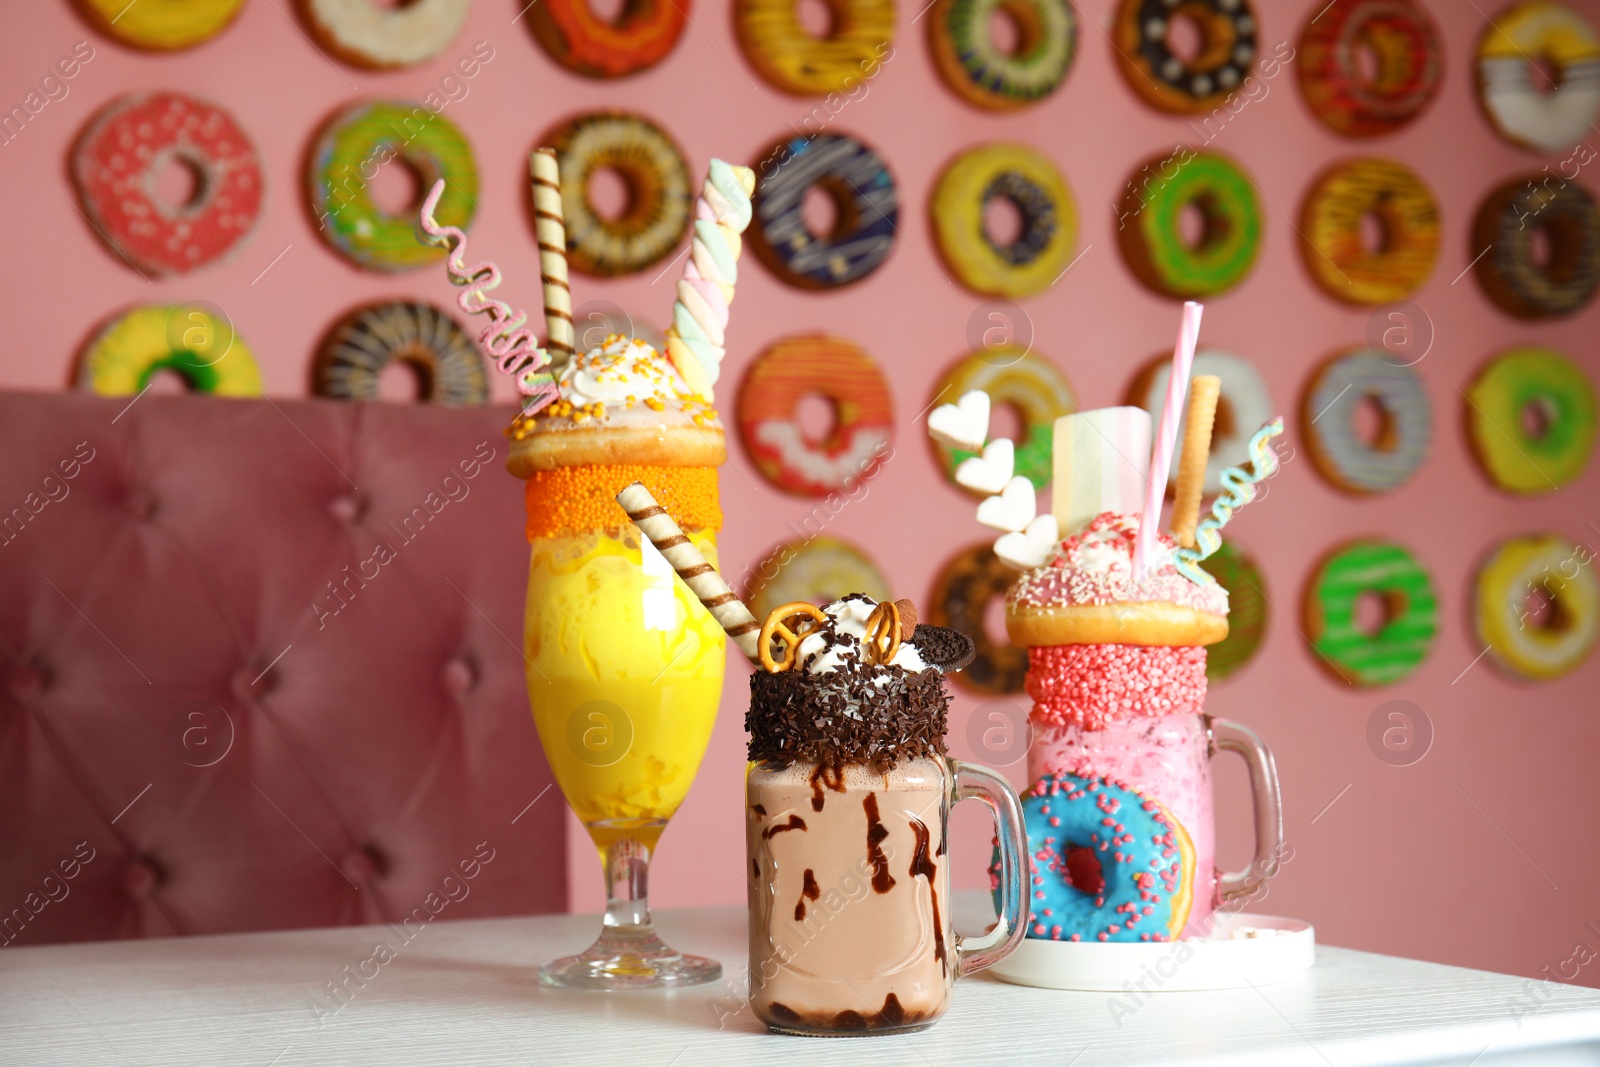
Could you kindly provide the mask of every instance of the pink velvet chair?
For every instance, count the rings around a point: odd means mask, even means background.
[[[566,906],[563,802],[541,753],[526,701],[521,636],[527,554],[521,485],[503,471],[509,410],[145,395],[140,399],[0,393],[0,945],[558,911]]]

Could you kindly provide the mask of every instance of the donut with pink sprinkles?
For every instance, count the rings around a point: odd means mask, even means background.
[[[1114,779],[1081,776],[1065,772],[1040,778],[1022,797],[1030,864],[1031,892],[1028,936],[1037,939],[1114,942],[1165,942],[1180,936],[1190,914],[1195,853],[1185,829],[1160,805]],[[999,862],[998,849],[989,872],[998,907]]]
[[[255,225],[262,209],[264,186],[260,161],[253,143],[231,115],[220,107],[187,94],[164,92],[126,94],[103,109],[81,135],[72,157],[73,174],[85,214],[106,243],[144,274],[162,275],[183,273],[218,260],[239,246]],[[172,204],[156,194],[157,177],[173,161],[191,167],[198,180],[187,203]]]

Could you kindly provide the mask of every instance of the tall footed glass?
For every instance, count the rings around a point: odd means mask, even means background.
[[[722,974],[717,961],[679,953],[661,941],[652,926],[648,902],[648,867],[660,836],[694,780],[713,729],[723,680],[726,639],[722,629],[656,554],[642,559],[638,530],[630,527],[533,538],[525,627],[528,686],[536,727],[559,786],[594,841],[606,874],[607,908],[599,939],[585,952],[546,963],[539,974],[546,985],[605,990],[673,987],[715,980]],[[714,534],[704,529],[687,533],[709,561],[716,562]]]

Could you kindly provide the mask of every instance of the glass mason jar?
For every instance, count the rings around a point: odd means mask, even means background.
[[[901,759],[882,771],[863,764],[754,761],[747,767],[746,834],[749,869],[750,1000],[755,1014],[773,1031],[820,1036],[913,1031],[931,1026],[946,1011],[953,981],[1009,956],[1024,935],[1026,914],[1025,843],[1019,800],[1003,778],[989,769],[938,755]],[[952,805],[969,798],[981,799],[994,814],[1001,857],[1000,921],[983,937],[965,938],[952,930],[947,829]]]
[[[1204,938],[1211,933],[1214,910],[1225,901],[1248,896],[1275,874],[1282,849],[1281,799],[1274,757],[1259,736],[1243,725],[1201,714],[1130,718],[1092,731],[1075,725],[1044,724],[1035,719],[1027,766],[1030,781],[1061,772],[1113,779],[1162,805],[1185,829],[1194,847],[1193,899],[1183,938]],[[1210,760],[1219,751],[1231,751],[1245,758],[1251,783],[1255,824],[1255,857],[1242,872],[1220,873],[1215,866],[1215,819]]]

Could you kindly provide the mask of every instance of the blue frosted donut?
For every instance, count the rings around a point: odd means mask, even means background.
[[[1187,921],[1192,901],[1194,854],[1187,832],[1161,806],[1113,779],[1084,777],[1065,772],[1040,778],[1023,796],[1032,888],[1029,938],[1076,941],[1093,939],[1116,942],[1167,941],[1179,935]],[[1097,859],[1100,869],[1098,882],[1079,889],[1074,883],[1069,865],[1087,882]],[[991,883],[998,882],[998,854],[991,868]]]
[[[886,166],[874,151],[853,137],[830,134],[796,137],[774,147],[761,164],[754,202],[756,221],[753,243],[760,258],[785,282],[805,288],[839,288],[866,277],[882,263],[893,247],[898,210],[898,191]],[[837,220],[830,234],[813,234],[801,215],[805,192],[815,186],[833,198]]]

